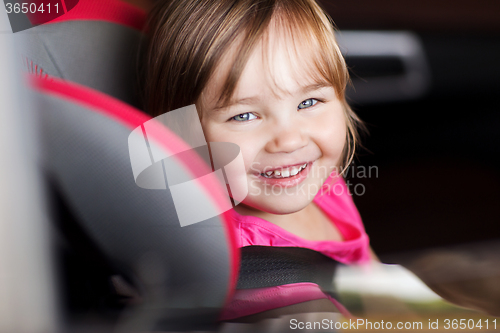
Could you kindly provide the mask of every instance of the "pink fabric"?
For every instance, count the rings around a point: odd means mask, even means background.
[[[334,185],[330,186],[330,190],[321,195],[321,190],[313,201],[321,208],[335,225],[344,238],[343,242],[331,241],[312,241],[303,239],[270,222],[254,216],[243,216],[233,211],[232,217],[237,230],[238,247],[253,245],[267,246],[296,247],[308,248],[319,252],[344,264],[361,264],[369,262],[371,258],[368,236],[365,231],[361,218],[350,195],[343,179],[339,179]],[[297,283],[273,287],[241,290],[237,290],[232,300],[224,310],[221,319],[228,320],[298,303],[325,298],[331,300],[343,315],[349,316],[348,311],[337,301],[322,292],[317,284],[311,283]],[[331,184],[334,180],[330,178],[324,184]]]
[[[145,24],[147,15],[145,11],[131,4],[118,0],[80,0],[74,9],[70,9],[67,13],[56,18],[52,18],[49,23],[47,19],[40,23],[46,22],[49,24],[77,20],[92,20],[105,21],[123,25],[141,31]],[[69,2],[66,0],[66,5]]]

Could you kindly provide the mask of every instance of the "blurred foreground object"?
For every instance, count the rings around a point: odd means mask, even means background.
[[[20,66],[14,65],[20,63],[15,54],[19,46],[12,33],[0,33],[0,108],[0,269],[0,332],[19,333],[41,333],[58,332],[58,319],[52,258],[49,248],[49,231],[45,201],[42,196],[41,175],[36,166],[36,155],[38,147],[36,139],[36,130],[32,121],[34,116],[32,105],[21,85]],[[6,14],[2,7],[0,11],[0,27],[8,24]]]
[[[356,317],[371,321],[378,321],[412,323],[426,330],[432,322],[435,328],[446,329],[447,321],[467,321],[469,326],[474,321],[474,328],[484,324],[483,330],[495,330],[497,326],[492,315],[498,315],[493,311],[498,311],[498,277],[494,272],[498,272],[498,268],[488,269],[488,265],[495,265],[496,259],[487,259],[488,255],[477,255],[467,264],[463,259],[463,255],[453,251],[424,254],[408,254],[393,257],[394,261],[405,262],[413,271],[399,265],[390,265],[374,262],[369,266],[364,267],[346,266],[339,267],[336,283],[341,299],[346,306]],[[492,324],[486,329],[486,325],[488,321]],[[432,263],[432,257],[436,258]]]
[[[417,256],[404,265],[421,279],[433,290],[447,300],[457,305],[482,311],[494,316],[500,316],[500,242],[474,244],[450,249],[429,251]]]
[[[163,189],[143,189],[135,183],[129,152],[129,135],[148,121],[147,141],[141,141],[143,152],[139,162],[160,170],[173,166],[185,178],[193,178],[196,198],[217,212],[221,212],[218,191],[220,185],[203,159],[175,134],[136,108],[141,103],[133,93],[138,79],[136,66],[145,15],[140,9],[117,0],[86,0],[58,19],[12,36],[23,45],[16,58],[6,59],[1,65],[16,68],[11,64],[24,64],[28,84],[15,92],[11,81],[2,92],[16,100],[31,99],[34,103],[26,107],[27,116],[17,106],[12,113],[22,118],[23,122],[3,122],[19,133],[29,133],[38,144],[37,149],[15,149],[27,153],[29,159],[11,159],[40,173],[46,189],[44,200],[50,204],[49,226],[40,223],[35,184],[8,184],[10,200],[4,198],[0,203],[25,214],[33,211],[36,216],[24,216],[18,224],[20,240],[13,239],[12,248],[23,247],[28,242],[31,247],[20,256],[13,258],[8,248],[1,253],[12,266],[0,270],[9,274],[9,282],[20,284],[8,287],[9,296],[0,300],[20,305],[0,307],[16,312],[4,314],[14,323],[1,332],[16,332],[16,326],[37,325],[35,329],[17,330],[21,332],[55,332],[57,324],[51,305],[46,299],[54,301],[55,291],[46,285],[56,285],[60,296],[61,330],[72,332],[132,332],[204,329],[216,327],[219,313],[236,284],[239,257],[230,225],[223,213],[193,225],[181,227],[169,187],[165,185],[168,179],[163,178]],[[38,243],[47,241],[41,236],[50,231],[57,271],[55,279],[42,275],[51,266],[39,257],[46,254]],[[10,182],[23,170],[22,166],[14,165],[3,173]],[[159,161],[151,159],[153,150],[170,158]],[[10,142],[22,144],[24,139],[11,135]],[[36,260],[36,267],[19,269],[16,265],[27,265]],[[16,185],[24,192],[18,194],[9,188]],[[201,202],[186,200],[191,207],[197,207]],[[18,82],[22,77],[20,71],[12,74]]]

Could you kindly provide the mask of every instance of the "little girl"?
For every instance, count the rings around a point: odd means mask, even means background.
[[[348,264],[368,262],[371,257],[369,241],[356,208],[340,175],[352,158],[357,137],[356,129],[360,122],[345,101],[345,88],[348,81],[348,72],[336,41],[331,21],[314,0],[167,0],[158,2],[152,11],[149,26],[151,36],[147,57],[146,98],[148,111],[154,116],[188,105],[196,104],[207,142],[231,142],[240,146],[245,164],[249,193],[246,199],[234,209],[233,217],[238,233],[240,247],[252,246],[297,247],[311,249],[337,261]],[[230,320],[286,306],[317,300],[331,300],[340,311],[342,306],[312,282],[301,282],[272,287],[238,290],[223,315],[223,319]]]

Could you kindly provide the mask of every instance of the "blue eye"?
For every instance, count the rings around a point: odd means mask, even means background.
[[[314,105],[319,101],[311,97],[311,99],[307,99],[303,101],[298,105],[298,109],[303,109],[308,108]]]
[[[252,120],[258,118],[252,113],[246,112],[248,113],[243,113],[233,117],[229,120],[233,120],[241,122]]]

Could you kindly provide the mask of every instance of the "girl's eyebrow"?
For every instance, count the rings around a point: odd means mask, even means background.
[[[333,87],[330,83],[326,82],[317,82],[319,83],[315,83],[302,87],[299,92],[303,93],[307,93],[324,88],[329,87]]]
[[[223,105],[218,105],[211,111],[220,111],[222,110],[238,104],[249,105],[254,103],[261,99],[260,98],[259,96],[254,96],[250,97],[246,97],[241,99],[235,100],[231,100],[227,103]]]
[[[260,100],[260,96],[253,96],[251,97],[246,97],[236,100],[231,100],[224,105],[218,105],[211,110],[214,112],[221,111],[235,105],[250,105]],[[332,87],[332,85],[327,82],[320,82],[316,83],[301,87],[294,94],[305,94],[328,87]]]

